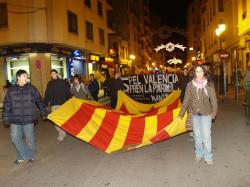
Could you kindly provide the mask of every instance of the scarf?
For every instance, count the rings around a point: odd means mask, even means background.
[[[197,96],[199,100],[199,94],[198,93],[199,89],[204,89],[205,94],[208,96],[208,94],[207,90],[205,86],[207,85],[207,79],[197,80],[198,79],[194,79],[193,78],[192,83],[196,88],[197,92]]]

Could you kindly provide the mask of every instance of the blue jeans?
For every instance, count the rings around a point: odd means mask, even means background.
[[[208,161],[212,160],[212,153],[211,134],[211,130],[212,118],[209,114],[209,116],[205,116],[193,115],[193,128],[195,143],[195,147],[196,157],[203,157],[204,155],[204,160],[207,161]]]
[[[34,124],[29,124],[21,125],[11,124],[10,129],[12,143],[14,144],[17,152],[17,159],[19,160],[34,159],[35,145],[34,128]],[[25,135],[26,145],[24,142],[23,138]]]

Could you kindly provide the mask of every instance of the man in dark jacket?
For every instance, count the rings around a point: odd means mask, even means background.
[[[27,161],[31,164],[34,160],[35,144],[34,139],[34,124],[37,119],[36,112],[36,106],[39,110],[41,115],[45,120],[46,116],[46,112],[41,101],[40,95],[37,89],[32,85],[27,82],[28,78],[27,72],[24,70],[18,70],[16,74],[17,79],[17,83],[9,88],[6,94],[4,101],[3,120],[5,124],[10,124],[10,129],[11,139],[16,148],[17,152],[17,160],[14,162],[17,164],[21,163],[25,160],[29,160]],[[27,145],[24,144],[23,139],[24,135],[26,140]]]
[[[58,73],[57,71],[53,69],[50,73],[51,73],[51,79],[52,79],[47,85],[47,87],[45,92],[44,105],[47,107],[49,103],[51,105],[51,109],[52,111],[56,110],[59,106],[63,104],[71,97],[70,88],[64,80],[58,78]],[[58,135],[57,140],[62,141],[63,141],[66,136],[66,132],[57,126],[55,126],[56,130],[58,131]]]
[[[180,98],[181,103],[183,103],[184,98],[187,85],[190,80],[190,77],[189,77],[187,68],[184,68],[183,73],[180,77],[179,82],[179,87],[181,91]]]
[[[97,100],[98,102],[99,87],[99,85],[97,81],[94,77],[94,74],[90,74],[90,82],[88,86],[89,91],[92,96],[96,102]]]
[[[117,95],[119,90],[124,90],[124,88],[122,80],[120,78],[120,74],[117,72],[115,72],[114,79],[111,81],[110,86],[110,90],[111,106],[113,108],[115,108],[117,103]]]

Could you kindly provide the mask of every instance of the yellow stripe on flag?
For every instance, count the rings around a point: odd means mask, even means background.
[[[116,129],[113,137],[108,148],[107,148],[106,152],[109,153],[113,152],[122,148],[126,139],[127,135],[131,120],[131,117],[129,116],[123,116],[121,115],[118,122],[118,125]]]
[[[69,100],[60,107],[58,108],[50,114],[49,113],[48,119],[52,120],[53,122],[59,126],[61,126],[75,114],[80,108],[83,102],[79,99],[73,98]]]
[[[142,142],[145,142],[152,138],[157,132],[157,115],[153,115],[155,116],[146,117],[145,120],[145,126],[143,140]]]
[[[181,119],[183,120],[176,120],[177,117],[180,111],[180,108],[178,109],[173,110],[173,122],[165,128],[165,129],[171,137],[181,134],[185,132],[186,132],[186,127],[185,122],[186,124],[186,119],[187,115],[185,113],[185,116]]]
[[[76,137],[85,141],[88,142],[93,138],[99,129],[105,116],[106,112],[106,110],[99,108],[97,108],[93,114],[91,118],[85,127],[78,133]]]

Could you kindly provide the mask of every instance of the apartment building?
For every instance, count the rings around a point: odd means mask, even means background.
[[[217,75],[221,74],[220,68],[218,68],[222,66],[222,60],[226,62],[225,65],[225,71],[228,83],[234,82],[235,72],[237,68],[241,73],[245,71],[247,66],[250,66],[250,18],[249,14],[250,8],[250,0],[213,0],[199,1],[197,0],[190,4],[188,15],[192,15],[191,11],[192,7],[196,7],[194,8],[201,11],[195,15],[198,15],[201,22],[201,24],[193,24],[190,20],[190,16],[189,19],[187,29],[189,34],[194,27],[198,27],[197,32],[199,32],[198,37],[201,43],[201,59],[205,61],[208,64],[212,66],[214,71]],[[215,31],[219,24],[225,24],[225,31],[218,38]],[[194,37],[192,35],[188,35],[189,47],[193,45],[194,41]],[[220,56],[221,51],[228,53],[228,58],[224,59],[221,59]],[[196,50],[193,55],[197,58],[197,49],[193,49]],[[191,58],[191,54],[189,57]]]
[[[51,69],[57,69],[61,78],[69,78],[75,74],[79,74],[88,77],[89,74],[100,68],[108,51],[108,34],[113,31],[107,25],[107,12],[112,9],[109,3],[103,0],[51,0],[1,0],[0,4],[0,82],[3,86],[5,78],[15,83],[15,74],[18,69],[24,69],[28,72],[31,83],[35,85],[41,93],[44,93],[47,83],[50,79],[49,73]]]
[[[140,0],[136,1],[130,0],[122,0],[118,1],[114,0],[112,1],[113,13],[113,18],[112,16],[114,27],[115,35],[119,36],[120,40],[115,43],[121,44],[127,42],[128,48],[128,52],[126,47],[116,47],[121,49],[124,48],[124,51],[117,52],[120,54],[126,54],[122,61],[129,66],[136,66],[134,65],[142,66],[145,64],[149,64],[151,60],[152,54],[152,33],[150,27],[150,19],[149,0]],[[136,57],[135,59],[131,59],[130,56]]]

